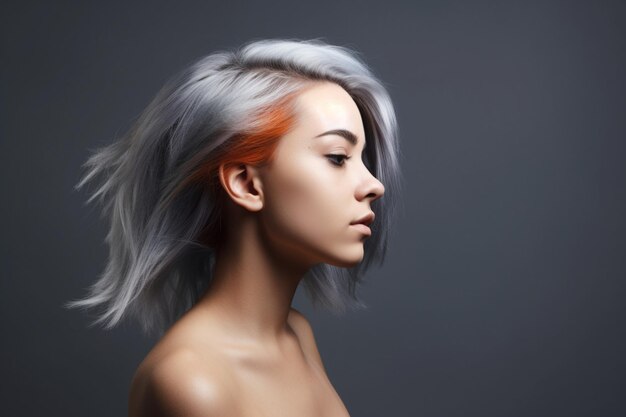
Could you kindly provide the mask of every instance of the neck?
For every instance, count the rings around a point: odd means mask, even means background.
[[[198,303],[200,308],[214,315],[231,335],[254,340],[263,343],[276,341],[288,332],[287,321],[296,289],[308,267],[300,263],[294,263],[284,254],[279,254],[268,245],[261,232],[255,219],[251,217],[245,217],[237,224],[236,233],[229,233],[229,240],[225,242],[217,253],[212,282],[208,290]]]

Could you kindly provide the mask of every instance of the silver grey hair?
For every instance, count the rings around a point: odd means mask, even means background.
[[[128,315],[139,320],[144,330],[162,332],[195,303],[211,282],[216,249],[202,243],[199,237],[203,231],[213,230],[220,221],[219,208],[209,187],[187,180],[230,139],[246,132],[255,132],[257,119],[250,117],[302,87],[303,83],[319,80],[333,82],[344,88],[356,102],[363,120],[367,144],[365,158],[368,168],[385,186],[385,194],[371,204],[376,214],[371,237],[364,242],[364,261],[351,268],[342,268],[326,264],[317,264],[302,277],[305,289],[314,306],[321,304],[333,312],[366,307],[356,292],[365,272],[375,260],[382,264],[385,257],[392,221],[399,205],[402,182],[399,163],[399,148],[396,115],[388,92],[355,51],[345,47],[330,45],[320,40],[269,39],[252,41],[233,51],[219,51],[199,59],[168,81],[140,115],[126,134],[112,144],[95,150],[85,163],[86,172],[75,188],[80,189],[89,181],[98,184],[86,204],[97,198],[110,225],[105,241],[110,249],[106,267],[85,298],[68,302],[67,306],[99,309],[95,322],[111,328]]]

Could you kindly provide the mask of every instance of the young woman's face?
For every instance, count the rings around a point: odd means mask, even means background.
[[[354,266],[362,260],[364,252],[363,243],[369,236],[367,227],[351,225],[372,212],[370,203],[384,194],[384,185],[370,173],[363,162],[365,141],[363,122],[356,104],[347,92],[337,84],[325,82],[317,84],[301,93],[296,100],[297,120],[292,130],[280,139],[273,162],[262,170],[264,202],[260,215],[263,231],[284,255],[311,264],[322,262],[342,267]],[[337,130],[350,132],[356,140],[355,145],[338,133],[328,133]]]

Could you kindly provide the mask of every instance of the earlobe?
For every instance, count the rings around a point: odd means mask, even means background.
[[[250,211],[258,211],[262,209],[263,205],[263,200],[262,183],[257,170],[252,166],[243,164],[227,166],[223,164],[219,166],[219,178],[222,186],[232,201]]]

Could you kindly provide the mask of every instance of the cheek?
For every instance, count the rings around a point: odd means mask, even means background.
[[[328,240],[336,237],[339,232],[345,216],[341,209],[341,197],[335,179],[328,171],[301,160],[300,164],[291,164],[280,171],[268,182],[266,197],[268,221],[277,231],[281,231],[294,240],[315,245],[329,244]]]

